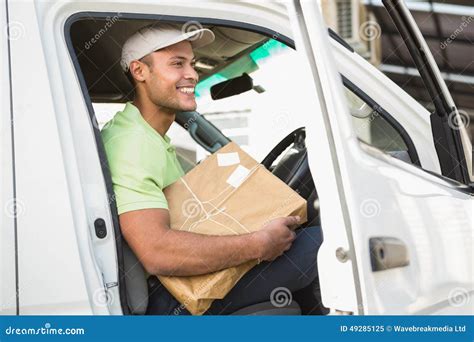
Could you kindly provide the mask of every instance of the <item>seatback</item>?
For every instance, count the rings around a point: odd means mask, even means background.
[[[146,274],[144,268],[126,242],[124,240],[123,246],[124,274],[128,305],[131,313],[135,315],[145,315],[148,304],[148,287],[146,279]]]

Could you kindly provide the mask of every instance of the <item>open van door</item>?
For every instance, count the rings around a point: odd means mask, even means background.
[[[397,159],[357,139],[343,92],[342,83],[334,65],[327,35],[323,34],[322,19],[316,2],[293,0],[292,5],[298,26],[295,30],[296,48],[305,53],[310,64],[314,85],[321,104],[313,110],[314,116],[321,117],[320,121],[309,122],[307,129],[307,141],[310,166],[320,198],[321,222],[324,235],[324,242],[318,254],[318,264],[323,304],[334,310],[352,314],[473,314],[473,262],[472,191],[467,159],[468,150],[461,131],[449,126],[448,118],[458,114],[429,50],[403,1],[385,1],[386,6],[404,37],[425,82],[430,89],[436,111],[431,118],[433,137],[441,165],[442,175],[430,173],[415,165]],[[330,145],[330,162],[323,165],[325,147],[313,143],[323,133]],[[340,201],[337,207],[330,202],[335,196]]]
[[[437,152],[442,174],[467,185],[472,181],[470,177],[472,173],[472,148],[458,111],[449,92],[432,55],[420,31],[407,7],[402,0],[383,0],[384,5],[407,47],[433,103],[435,109],[430,118],[434,143]]]
[[[4,28],[4,34],[0,36],[0,81],[1,85],[0,92],[0,111],[1,115],[0,120],[1,143],[0,156],[0,204],[3,211],[1,216],[0,231],[0,282],[1,286],[0,297],[0,315],[13,315],[18,314],[17,269],[16,259],[17,255],[17,226],[16,224],[17,216],[21,214],[24,209],[23,202],[19,200],[16,195],[13,172],[14,168],[13,132],[11,80],[10,59],[10,40],[15,39],[15,23],[9,22],[6,4],[2,3],[0,6],[0,27]]]

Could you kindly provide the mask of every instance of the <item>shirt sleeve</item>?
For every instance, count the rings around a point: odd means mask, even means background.
[[[163,192],[164,174],[166,167],[166,161],[164,152],[160,147],[146,139],[146,135],[131,134],[112,138],[104,143],[113,184],[118,213],[119,215],[126,212],[143,209],[158,208],[168,209],[168,204]]]

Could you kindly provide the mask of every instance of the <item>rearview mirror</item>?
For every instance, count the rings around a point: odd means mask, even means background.
[[[214,100],[221,99],[229,97],[240,94],[247,91],[251,90],[254,88],[253,84],[253,80],[248,74],[244,73],[241,76],[224,81],[220,83],[214,85],[210,88],[211,98]]]

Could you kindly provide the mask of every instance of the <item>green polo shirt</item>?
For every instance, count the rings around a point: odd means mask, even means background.
[[[164,188],[179,179],[184,173],[176,157],[175,149],[171,144],[168,135],[163,137],[144,120],[137,107],[128,101],[123,111],[118,112],[104,127],[101,132],[111,174],[118,212],[120,214],[135,210],[153,208],[163,208],[168,209],[168,204],[163,192]]]

